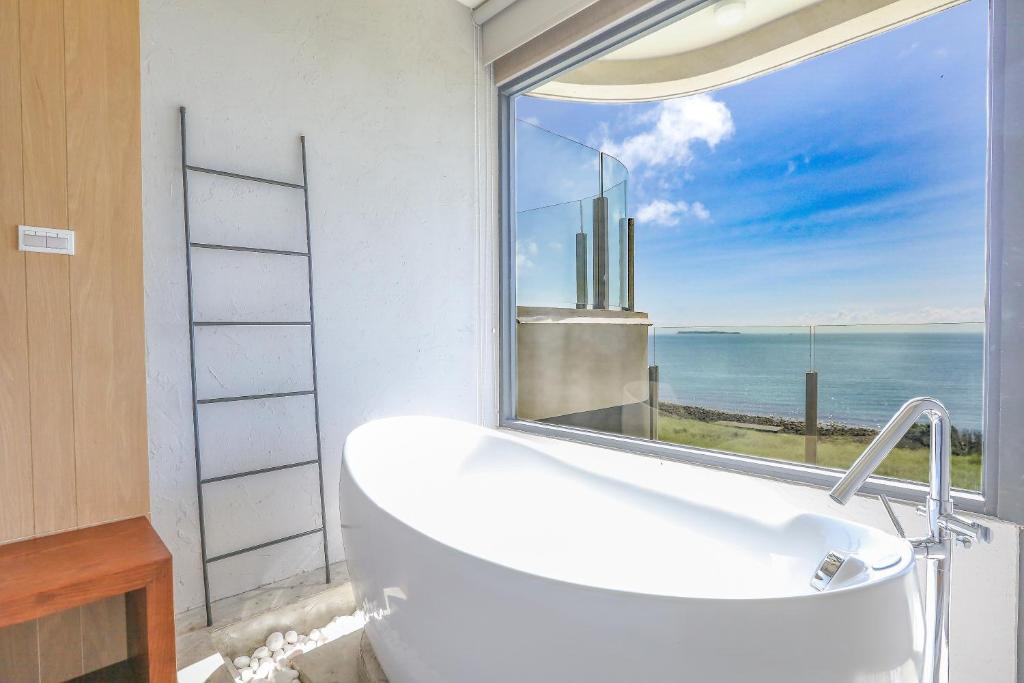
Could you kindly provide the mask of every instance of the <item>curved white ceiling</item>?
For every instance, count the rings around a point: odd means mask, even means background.
[[[690,52],[739,35],[810,5],[820,2],[820,0],[736,0],[728,3],[711,2],[681,19],[616,50],[602,59],[609,61],[647,59]],[[734,10],[739,15],[733,20],[734,12],[721,10]]]
[[[601,101],[638,101],[669,98],[700,92],[734,83],[789,65],[956,4],[963,0],[768,0],[718,0],[702,6],[678,20],[563,75],[535,90],[533,94],[562,99]]]

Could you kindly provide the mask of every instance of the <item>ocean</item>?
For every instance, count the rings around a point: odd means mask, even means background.
[[[807,328],[748,328],[708,330],[659,328],[650,336],[650,362],[659,366],[661,401],[753,415],[769,415],[803,420],[805,372],[812,368],[818,371],[819,421],[880,428],[907,399],[928,394],[942,401],[949,411],[954,427],[981,431],[984,336],[980,323],[952,326],[926,326],[926,332],[907,325],[887,332],[874,327],[816,329],[813,337]]]

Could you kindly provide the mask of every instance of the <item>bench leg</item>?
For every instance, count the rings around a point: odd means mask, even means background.
[[[126,594],[126,604],[128,652],[137,681],[148,683],[174,683],[176,675],[175,634],[173,615],[173,588],[171,567],[169,563],[157,572],[152,581],[143,588]]]

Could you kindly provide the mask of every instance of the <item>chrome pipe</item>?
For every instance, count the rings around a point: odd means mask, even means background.
[[[930,457],[931,497],[942,497],[942,486],[939,482],[944,481],[945,498],[949,498],[948,465],[944,467],[939,460],[949,460],[949,414],[941,403],[931,398],[916,398],[906,402],[882,429],[849,469],[847,473],[833,488],[829,495],[837,502],[846,505],[917,420],[926,414],[932,421],[932,432],[934,437],[937,421],[945,425],[939,429],[940,435],[944,433],[946,437],[941,439],[939,458]],[[933,439],[932,452],[937,448]]]
[[[928,520],[928,537],[910,540],[916,555],[927,563],[925,608],[926,637],[922,683],[947,683],[949,667],[949,591],[953,541],[961,542],[966,548],[979,539],[986,543],[990,534],[986,527],[957,517],[953,512],[951,500],[951,425],[949,415],[943,404],[933,398],[923,397],[910,400],[893,416],[830,492],[832,499],[845,506],[919,418],[928,417],[931,427],[931,439],[929,455],[929,494],[922,512]],[[903,532],[894,518],[894,525]]]

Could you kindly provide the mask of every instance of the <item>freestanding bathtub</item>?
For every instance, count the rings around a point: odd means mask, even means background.
[[[346,443],[340,489],[344,542],[358,600],[371,618],[365,630],[391,683],[910,683],[919,681],[924,636],[922,607],[908,542],[870,528],[793,509],[774,497],[764,482],[707,469],[433,418],[410,417],[373,421],[353,431]],[[858,571],[818,592],[809,585],[816,567],[829,550],[852,556]]]

